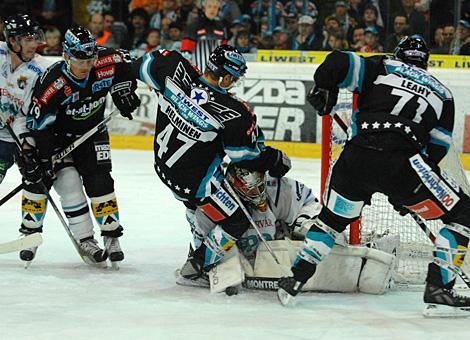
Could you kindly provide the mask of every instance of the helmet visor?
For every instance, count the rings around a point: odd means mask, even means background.
[[[22,34],[15,36],[15,39],[18,44],[32,44],[30,43],[44,44],[46,41],[44,33],[42,30],[38,28],[30,32]]]

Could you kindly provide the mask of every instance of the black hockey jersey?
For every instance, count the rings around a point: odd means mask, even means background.
[[[399,133],[403,138],[404,144],[410,144],[427,154],[438,163],[445,155],[451,143],[454,121],[454,103],[451,92],[441,83],[427,71],[391,58],[386,56],[361,57],[351,52],[341,52],[335,51],[327,56],[326,60],[317,70],[314,77],[317,86],[324,89],[345,88],[358,94],[358,108],[353,114],[349,137],[353,140],[358,135],[389,131]]]
[[[131,66],[131,60],[128,52],[100,47],[95,65],[86,79],[78,80],[73,77],[67,69],[67,65],[65,61],[58,62],[51,66],[37,82],[34,91],[27,118],[27,127],[33,131],[41,131],[53,129],[55,133],[72,136],[77,135],[82,135],[103,120],[107,95],[113,85],[126,81],[137,81],[132,77]]]
[[[214,87],[205,81],[197,69],[177,51],[159,50],[145,55],[134,63],[134,71],[138,78],[159,92],[159,101],[154,144],[156,170],[161,180],[181,199],[204,198],[215,192],[223,180],[222,160],[226,154],[235,162],[256,159],[264,148],[264,136],[256,124],[255,116],[246,103],[236,98],[224,90]]]

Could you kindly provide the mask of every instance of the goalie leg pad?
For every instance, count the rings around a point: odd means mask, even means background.
[[[114,192],[106,195],[95,197],[90,197],[92,208],[93,214],[102,232],[102,236],[118,237],[122,235],[119,219],[119,211],[116,197]]]
[[[244,275],[240,259],[241,255],[239,253],[237,246],[235,245],[227,251],[223,260],[221,261],[209,271],[209,275],[210,289],[211,293],[217,293],[224,292],[227,288],[232,287],[238,286],[242,283],[244,279]]]
[[[47,196],[44,194],[39,194],[35,193],[25,190],[23,190],[22,200],[21,204],[22,214],[22,228],[24,227],[27,229],[33,229],[33,230],[42,228],[43,222],[47,208]]]
[[[80,176],[74,167],[67,167],[57,171],[57,179],[54,183],[54,188],[60,197],[62,208],[68,220],[70,229],[76,239],[79,240],[93,236],[93,221],[92,221],[86,197],[83,191],[83,188]]]

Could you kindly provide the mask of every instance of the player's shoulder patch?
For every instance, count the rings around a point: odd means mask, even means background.
[[[158,51],[161,55],[165,57],[169,55],[172,51],[165,49],[159,49]]]

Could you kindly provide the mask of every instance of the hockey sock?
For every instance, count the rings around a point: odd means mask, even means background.
[[[324,257],[326,255],[331,251],[338,233],[317,218],[312,225],[306,235],[303,247],[299,252],[293,264],[292,271],[296,280],[305,283],[314,274],[316,267]]]
[[[28,229],[38,229],[42,228],[43,222],[47,208],[47,195],[34,193],[24,190],[23,192],[21,205],[22,215],[22,228],[24,227]]]
[[[120,225],[119,222],[119,211],[116,197],[114,192],[106,195],[95,197],[90,197],[92,208],[93,213],[96,220],[99,225],[102,232],[110,232],[118,229]]]
[[[470,234],[467,228],[458,224],[453,223],[442,228],[436,238],[433,254],[434,254],[434,261],[430,264],[427,278],[427,282],[431,283],[440,287],[445,286],[451,289],[457,275],[456,268],[460,268],[462,266],[468,245]]]

